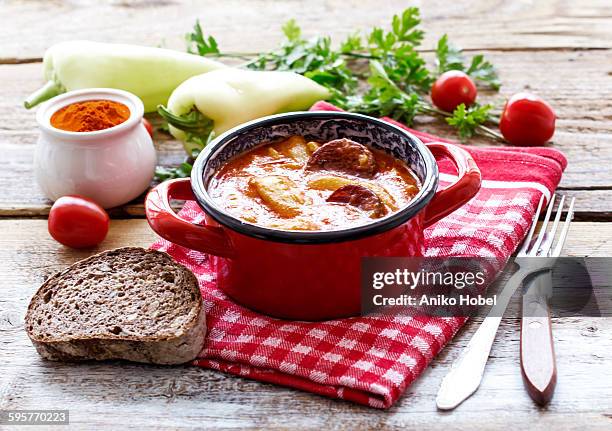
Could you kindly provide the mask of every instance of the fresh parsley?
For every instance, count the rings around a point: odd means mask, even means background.
[[[496,91],[500,90],[501,84],[498,75],[493,65],[489,61],[485,60],[483,54],[478,54],[473,57],[470,65],[465,72],[477,81],[487,83],[490,87]]]
[[[370,63],[370,75],[368,79],[369,89],[362,95],[356,95],[348,98],[342,107],[350,111],[368,115],[381,116],[387,116],[408,124],[412,124],[414,117],[419,113],[420,101],[419,96],[415,93],[409,94],[404,91],[392,80],[383,64],[373,59]]]
[[[439,75],[450,70],[459,70],[464,72],[471,77],[477,82],[487,85],[497,91],[501,85],[496,71],[494,67],[489,61],[485,60],[483,55],[479,54],[472,57],[469,66],[465,66],[465,59],[460,49],[449,43],[446,33],[439,39],[436,50],[436,73]]]
[[[243,66],[255,70],[268,70],[291,71],[301,74],[330,89],[339,99],[343,96],[353,93],[357,87],[358,80],[354,73],[349,68],[341,51],[333,49],[330,37],[322,36],[306,39],[302,37],[301,29],[294,20],[290,20],[282,28],[285,38],[279,49],[266,53],[260,54]],[[358,39],[348,39],[348,44],[344,47],[353,49]]]
[[[205,35],[198,20],[192,31],[186,35],[188,52],[206,56],[251,58],[240,66],[255,70],[272,70],[291,71],[302,74],[328,88],[332,95],[331,102],[344,109],[374,116],[389,115],[410,125],[417,114],[439,115],[449,117],[450,113],[439,111],[429,104],[427,96],[436,77],[447,70],[462,70],[478,82],[497,90],[501,84],[493,65],[480,54],[474,56],[468,63],[460,50],[450,43],[446,34],[439,39],[436,49],[435,69],[431,69],[418,49],[424,37],[424,31],[418,27],[422,24],[418,7],[411,7],[392,17],[390,28],[375,27],[365,34],[357,32],[351,34],[335,49],[329,36],[319,36],[307,39],[303,36],[301,28],[293,18],[282,26],[284,39],[276,50],[254,54],[221,52],[214,37]],[[352,60],[365,60],[371,64],[364,70],[362,63]]]
[[[474,135],[479,128],[489,120],[489,112],[492,108],[492,106],[487,104],[482,106],[477,105],[473,105],[468,108],[462,103],[454,110],[451,117],[446,118],[447,123],[457,129],[459,136],[462,141],[465,141]]]
[[[175,167],[168,167],[158,166],[155,171],[155,179],[160,182],[164,181],[168,179],[177,178],[185,178],[191,176],[192,164],[188,162],[182,162],[179,166]]]
[[[239,66],[255,70],[269,70],[292,71],[304,75],[329,89],[332,95],[330,101],[343,109],[377,117],[388,116],[411,126],[417,115],[428,115],[446,118],[447,123],[455,128],[461,141],[465,141],[477,133],[496,139],[503,139],[500,134],[487,127],[487,123],[496,121],[490,105],[458,106],[453,113],[444,112],[433,106],[429,100],[429,94],[432,84],[439,75],[449,70],[462,70],[478,83],[497,91],[500,87],[500,81],[494,66],[479,53],[470,59],[466,58],[460,49],[450,43],[446,34],[439,39],[436,46],[434,67],[428,64],[419,49],[424,37],[418,8],[411,7],[392,17],[389,29],[374,27],[368,32],[356,32],[349,35],[336,48],[329,36],[304,37],[301,28],[294,19],[287,21],[282,27],[284,38],[277,49],[261,53],[222,52],[214,36],[205,35],[200,22],[196,21],[193,30],[186,35],[187,51],[196,55],[244,59]],[[184,116],[174,116],[168,112],[159,112],[169,123],[185,131],[191,153],[204,147],[212,137],[212,122],[195,111]],[[189,161],[176,168],[162,168],[157,178],[168,178],[174,176],[187,176],[191,166]]]
[[[200,22],[197,19],[192,32],[185,35],[187,48],[187,52],[193,54],[197,54],[201,56],[213,55],[217,56],[221,53],[218,47],[218,44],[215,38],[211,36],[204,36]]]
[[[445,33],[438,41],[436,49],[436,67],[437,65],[436,73],[439,75],[450,70],[464,70],[464,64],[463,66],[464,59],[460,50],[448,43],[448,37]]]

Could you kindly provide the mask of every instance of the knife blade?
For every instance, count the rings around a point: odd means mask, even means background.
[[[521,372],[526,390],[532,399],[540,405],[546,405],[552,399],[557,379],[557,373],[550,315],[549,299],[552,293],[552,274],[550,270],[535,275],[526,280],[522,303],[521,333],[520,342],[520,354]]]
[[[449,372],[443,379],[436,398],[437,408],[441,410],[450,410],[455,408],[474,393],[480,385],[485,369],[489,354],[504,312],[516,290],[520,287],[526,274],[518,269],[506,283],[501,292],[497,297],[497,304],[491,309],[466,346],[454,361]]]

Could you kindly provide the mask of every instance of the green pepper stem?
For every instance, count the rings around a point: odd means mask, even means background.
[[[208,136],[213,129],[214,125],[213,121],[201,113],[196,109],[192,109],[189,113],[182,115],[177,115],[171,112],[165,107],[162,105],[158,105],[158,113],[172,126],[185,132],[188,132],[203,137]]]
[[[184,132],[183,145],[188,154],[193,154],[202,150],[214,137],[214,122],[193,107],[189,113],[181,115],[177,115],[171,112],[162,105],[158,105],[158,113],[172,126]]]
[[[50,80],[42,87],[33,93],[24,101],[24,105],[26,109],[30,109],[35,106],[64,92],[65,90],[61,85],[52,80]]]
[[[195,118],[188,119],[182,116],[176,115],[169,111],[166,107],[162,105],[158,105],[157,110],[160,116],[166,120],[169,124],[181,130],[185,129],[189,129],[197,127],[197,122]]]

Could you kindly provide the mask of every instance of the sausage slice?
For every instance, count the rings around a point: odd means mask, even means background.
[[[370,213],[370,218],[379,218],[386,214],[386,208],[378,196],[371,190],[361,185],[350,184],[341,187],[334,191],[327,199],[328,202],[333,202],[349,204]]]
[[[306,170],[331,170],[367,178],[372,177],[376,171],[376,164],[374,156],[370,150],[365,146],[349,139],[338,139],[326,143],[317,149],[310,157],[306,166]]]

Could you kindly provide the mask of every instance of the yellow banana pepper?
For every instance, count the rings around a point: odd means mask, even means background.
[[[200,56],[167,49],[123,44],[112,44],[87,41],[69,41],[54,45],[46,51],[43,62],[44,76],[48,81],[46,85],[28,97],[24,104],[28,109],[48,99],[64,92],[79,89],[97,87],[115,88],[128,91],[136,95],[143,101],[146,112],[154,112],[159,104],[165,104],[173,90],[188,78],[214,70],[227,67],[223,64]]]
[[[218,135],[242,123],[261,117],[283,112],[306,110],[316,101],[328,98],[330,94],[327,89],[308,78],[292,72],[266,71],[252,71],[229,68],[214,71],[188,79],[176,88],[170,97],[167,108],[160,105],[158,112],[169,122],[171,135],[184,142],[185,150],[190,154],[202,148],[212,136]]]

